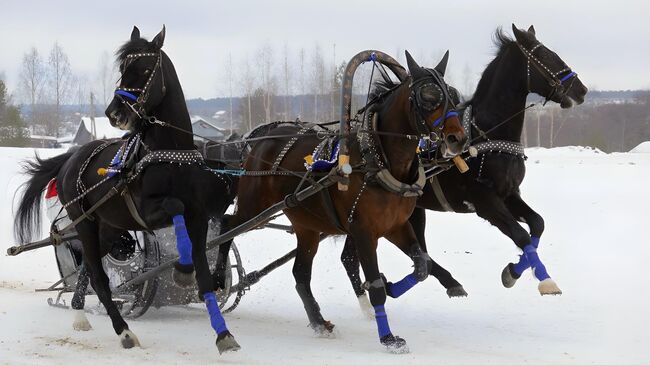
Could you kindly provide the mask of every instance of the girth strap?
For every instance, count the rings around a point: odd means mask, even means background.
[[[127,187],[125,187],[122,193],[122,195],[129,211],[136,222],[143,228],[148,231],[149,229],[146,223],[139,213],[134,201],[132,195]]]
[[[449,212],[453,212],[454,211],[445,196],[441,186],[437,177],[437,175],[435,175],[430,178],[430,182],[435,196],[438,201],[441,205],[444,210]]]

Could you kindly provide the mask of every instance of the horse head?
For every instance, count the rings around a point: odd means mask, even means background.
[[[105,112],[112,125],[121,129],[133,131],[140,130],[145,122],[152,117],[157,106],[160,105],[166,94],[167,90],[165,77],[169,76],[163,71],[171,67],[171,62],[162,49],[165,37],[165,27],[156,35],[152,41],[148,41],[140,36],[140,30],[134,26],[130,39],[118,50],[117,55],[121,76],[113,98]]]
[[[533,92],[545,97],[546,99],[559,103],[562,108],[569,108],[575,104],[581,105],[588,90],[573,70],[554,52],[545,46],[537,39],[535,30],[532,25],[526,30],[519,29],[512,23],[512,29],[518,46],[526,63],[526,85],[528,92]]]
[[[407,50],[406,53],[408,69],[411,76],[409,86],[411,108],[413,117],[411,122],[420,135],[433,136],[434,140],[439,138],[444,157],[452,157],[461,153],[467,138],[462,127],[456,111],[456,105],[459,98],[456,90],[448,86],[444,80],[444,76],[449,56],[448,50],[437,66],[432,69],[420,67]]]

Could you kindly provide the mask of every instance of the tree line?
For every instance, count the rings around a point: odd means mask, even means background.
[[[8,91],[4,80],[0,77],[0,146],[21,147],[25,145],[28,134],[25,124],[21,116],[20,109],[11,102],[11,97]]]
[[[32,133],[53,136],[69,133],[73,131],[75,121],[68,105],[78,105],[76,113],[89,113],[88,105],[93,103],[89,100],[97,95],[100,97],[99,104],[106,104],[112,95],[112,91],[117,76],[111,59],[107,50],[102,54],[98,63],[98,68],[94,80],[90,80],[86,75],[76,73],[72,70],[69,57],[60,43],[55,42],[50,50],[44,54],[35,47],[31,48],[23,54],[17,88],[17,93],[23,106],[23,115]]]
[[[548,148],[574,145],[595,147],[605,152],[626,152],[645,141],[650,141],[650,91],[637,91],[633,97],[625,100],[591,101],[588,94],[586,103],[569,109],[561,109],[556,105],[549,104],[545,107],[537,106],[526,113],[525,126],[522,135],[522,141],[526,147],[544,147]]]

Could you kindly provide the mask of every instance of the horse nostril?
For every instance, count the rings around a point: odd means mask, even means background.
[[[448,135],[446,139],[448,144],[454,144],[458,142],[459,141],[457,137],[454,135]]]

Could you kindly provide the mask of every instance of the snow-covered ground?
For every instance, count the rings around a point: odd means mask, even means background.
[[[393,332],[407,340],[412,353],[398,356],[383,352],[377,340],[375,323],[363,317],[339,260],[343,240],[325,240],[316,258],[312,285],[325,317],[336,325],[338,336],[334,339],[315,338],[311,332],[288,265],[271,274],[247,293],[239,307],[225,318],[243,350],[220,357],[214,345],[215,338],[203,307],[151,309],[143,318],[129,321],[131,329],[139,336],[143,348],[122,350],[106,315],[88,315],[94,329],[84,333],[72,331],[72,312],[49,307],[45,300],[51,294],[34,292],[58,279],[52,249],[48,248],[14,257],[4,257],[4,250],[12,244],[12,199],[23,179],[18,172],[18,160],[34,155],[32,150],[0,148],[0,295],[0,364],[69,364],[91,362],[95,364],[258,363],[388,364],[396,362],[414,364],[647,364],[650,353],[650,303],[648,265],[650,251],[647,230],[650,219],[650,153],[609,154],[577,147],[528,150],[527,176],[522,189],[524,197],[546,220],[546,230],[541,242],[540,254],[564,294],[558,297],[541,297],[530,271],[511,289],[502,288],[499,274],[506,263],[516,259],[517,248],[495,228],[473,215],[428,212],[430,253],[463,284],[470,297],[451,300],[433,277],[395,301],[389,298],[386,307]],[[285,233],[266,230],[248,233],[237,240],[246,268],[252,271],[294,247],[293,238]],[[409,260],[386,242],[380,243],[380,267],[389,279],[399,279],[411,270]],[[41,156],[49,156],[58,152],[42,150]]]

